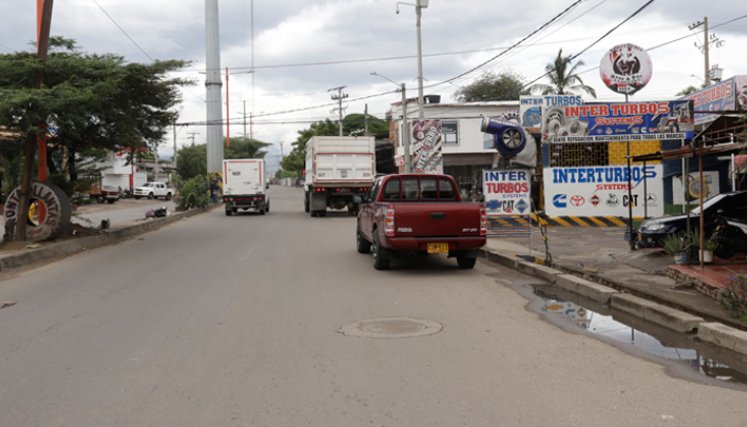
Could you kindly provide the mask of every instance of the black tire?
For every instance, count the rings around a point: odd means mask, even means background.
[[[265,210],[268,214],[270,211],[270,206],[269,202],[266,205]]]
[[[111,199],[107,200],[107,203],[112,204],[116,202],[116,199]]]
[[[149,199],[153,199],[154,198],[154,194],[152,192],[150,193],[149,194],[147,198]]]
[[[459,268],[464,269],[470,269],[474,268],[477,259],[474,257],[461,256],[457,256],[457,261]]]
[[[309,193],[305,191],[304,208],[305,212],[308,213],[310,212]]]
[[[361,235],[359,230],[357,230],[356,235],[356,240],[357,252],[363,254],[370,253],[371,251],[371,242],[368,241]]]
[[[230,209],[226,209],[225,211],[225,215],[227,216],[231,216],[232,214],[232,210]]]
[[[718,245],[714,251],[714,255],[722,259],[729,259],[735,256],[737,252],[737,247],[733,244],[724,240],[718,240]]]
[[[264,215],[266,214],[266,210],[263,208],[264,209],[260,209],[259,212],[260,215]]]
[[[142,197],[139,196],[134,196],[134,199],[138,200]]]
[[[371,250],[373,252],[374,264],[374,268],[378,270],[387,270],[390,268],[391,258],[387,250],[380,245],[378,236],[376,230],[374,230],[374,241]]]
[[[311,210],[310,215],[312,218],[317,216],[317,212],[316,211],[312,211]]]
[[[165,200],[169,201],[170,199],[171,201],[172,195],[170,192],[166,194]]]

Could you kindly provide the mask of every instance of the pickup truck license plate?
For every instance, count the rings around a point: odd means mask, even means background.
[[[431,254],[440,253],[448,253],[449,249],[449,247],[448,243],[428,243],[427,246],[427,253]]]

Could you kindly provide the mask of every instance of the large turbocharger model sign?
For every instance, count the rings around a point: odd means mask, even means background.
[[[12,191],[6,201],[3,215],[6,223],[6,229],[9,224],[16,224],[20,220],[27,221],[26,239],[34,241],[42,241],[59,236],[70,224],[71,212],[71,203],[63,191],[54,185],[34,182],[31,188],[31,204],[28,212],[23,213],[20,204],[20,187]]]
[[[600,67],[601,78],[607,87],[618,93],[630,95],[640,90],[650,81],[652,74],[652,64],[649,55],[641,47],[631,44],[622,44],[613,47],[602,59]]]

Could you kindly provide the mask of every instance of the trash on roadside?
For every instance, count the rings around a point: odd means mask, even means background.
[[[159,218],[166,217],[168,214],[168,210],[166,206],[162,207],[148,210],[145,215],[146,218]]]

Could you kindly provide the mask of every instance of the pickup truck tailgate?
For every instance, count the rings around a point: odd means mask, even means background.
[[[402,237],[443,237],[480,236],[480,205],[476,203],[448,202],[440,202],[428,203],[420,202],[418,203],[397,203],[395,209],[395,235]]]

